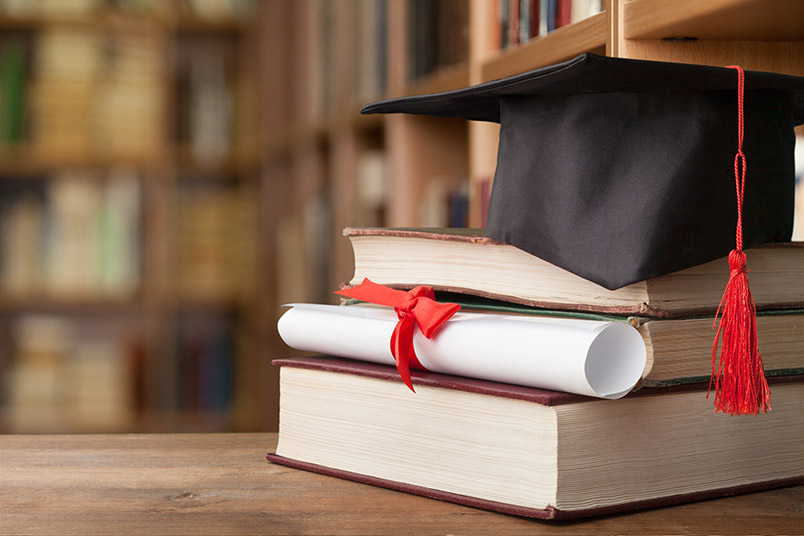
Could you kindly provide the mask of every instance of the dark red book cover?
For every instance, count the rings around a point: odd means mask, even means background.
[[[556,23],[556,29],[570,24],[571,20],[571,0],[558,0],[557,6]]]
[[[527,0],[530,4],[529,13],[530,11],[530,18],[529,37],[534,38],[539,36],[540,10],[539,0]],[[483,226],[485,227],[485,222]]]

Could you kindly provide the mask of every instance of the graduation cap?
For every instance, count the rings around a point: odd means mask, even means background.
[[[407,113],[497,122],[501,124],[498,155],[486,230],[487,236],[512,245],[611,290],[670,273],[768,242],[786,241],[791,239],[794,205],[794,125],[804,123],[804,77],[721,67],[613,58],[585,54],[568,61],[499,80],[439,94],[411,96],[373,103],[363,108],[362,113]],[[747,168],[749,177],[740,184],[739,177]]]
[[[733,163],[737,144],[737,74],[730,68],[613,58],[584,54],[567,62],[459,90],[387,100],[367,105],[361,113],[409,113],[497,122],[501,125],[497,166],[493,184],[486,234],[612,290],[725,256],[734,247],[736,212]],[[794,125],[804,123],[804,78],[761,72],[745,72],[745,153],[750,161],[750,178],[746,181],[743,240],[746,248],[769,242],[791,239],[794,197]]]

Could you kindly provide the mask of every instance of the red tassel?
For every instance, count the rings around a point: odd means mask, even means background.
[[[758,414],[760,410],[766,412],[771,409],[770,392],[764,373],[762,360],[758,350],[755,305],[748,283],[745,252],[738,250],[733,250],[728,257],[731,270],[729,281],[722,298],[716,319],[720,314],[720,321],[712,352],[712,376],[710,380],[710,390],[713,382],[715,387],[715,407],[717,411],[727,412],[732,415]],[[722,335],[722,342],[719,362],[716,358],[718,342]]]
[[[747,165],[742,148],[744,135],[744,71],[738,66],[731,66],[738,72],[738,148],[734,163],[737,200],[737,210],[736,249],[729,254],[730,276],[715,318],[713,329],[721,319],[712,348],[712,373],[709,387],[715,386],[715,411],[727,412],[732,415],[758,414],[760,410],[766,412],[771,409],[770,392],[764,373],[762,360],[758,350],[756,320],[756,308],[748,283],[745,254],[742,250],[742,212]],[[717,358],[718,342],[722,335],[722,342],[719,362]]]

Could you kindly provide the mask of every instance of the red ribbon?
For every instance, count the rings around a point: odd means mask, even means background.
[[[340,295],[366,302],[393,307],[399,319],[391,336],[390,347],[400,376],[409,389],[415,392],[410,375],[410,368],[426,370],[419,361],[414,350],[413,337],[417,324],[426,338],[431,338],[440,327],[461,308],[458,304],[436,302],[432,287],[419,286],[407,292],[377,284],[366,278],[360,285],[335,292]]]

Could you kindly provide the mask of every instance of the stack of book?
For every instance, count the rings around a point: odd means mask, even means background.
[[[439,298],[463,305],[429,340],[418,330],[413,337],[416,356],[425,369],[410,371],[415,394],[401,382],[390,352],[390,338],[397,316],[391,309],[346,301],[345,306],[295,305],[280,320],[280,334],[292,348],[339,357],[304,357],[274,361],[281,367],[279,444],[268,460],[299,468],[486,509],[538,518],[578,517],[675,503],[804,482],[804,386],[799,375],[804,371],[804,243],[770,245],[750,250],[751,286],[759,312],[757,322],[761,353],[772,392],[772,412],[755,416],[733,416],[716,412],[706,392],[712,366],[713,318],[729,273],[723,259],[610,291],[511,246],[483,237],[478,230],[355,228],[345,230],[355,252],[355,273],[347,288],[366,280],[404,290],[424,284],[435,289]]]

